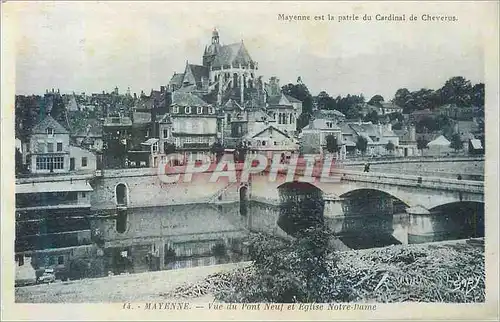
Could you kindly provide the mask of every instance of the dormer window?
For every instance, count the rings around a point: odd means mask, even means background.
[[[187,106],[186,108],[185,106],[185,112],[186,114],[190,114],[191,112],[191,107]]]
[[[208,108],[209,114],[214,114],[215,113],[215,109],[212,107],[210,107]]]
[[[54,134],[54,129],[50,127],[49,126],[46,130],[46,131],[49,136],[53,136]]]
[[[197,107],[197,114],[202,114],[203,108],[201,107]]]
[[[174,106],[173,109],[173,113],[175,114],[179,113],[179,107],[178,106]]]

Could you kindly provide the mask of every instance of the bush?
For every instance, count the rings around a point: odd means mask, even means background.
[[[329,253],[328,248],[329,232],[321,226],[304,230],[294,240],[284,240],[262,234],[257,234],[251,237],[249,250],[255,271],[251,274],[234,273],[231,278],[230,288],[217,291],[216,298],[221,301],[228,302],[269,302],[288,303],[301,302],[305,303],[318,302],[347,301],[351,299],[348,283],[341,278],[339,274],[335,274],[336,266],[335,254]]]

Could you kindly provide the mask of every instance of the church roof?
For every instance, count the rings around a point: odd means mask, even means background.
[[[174,85],[181,86],[184,77],[184,73],[174,73],[174,74],[171,79],[169,83],[169,85]]]
[[[242,42],[238,43],[235,43],[222,46],[218,50],[212,66],[215,67],[221,67],[227,65],[247,65],[253,63],[253,62],[247,50]]]
[[[207,67],[201,65],[187,64],[186,67],[183,79],[183,82],[187,82],[191,84],[195,84],[201,82],[201,79],[204,77],[208,78],[209,74],[209,71]]]
[[[36,125],[32,130],[32,134],[46,134],[47,132],[46,133],[47,128],[53,128],[54,132],[54,134],[69,134],[69,131],[66,129],[53,118],[49,115],[46,115],[43,120]]]

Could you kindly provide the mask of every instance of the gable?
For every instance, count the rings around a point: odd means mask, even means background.
[[[271,134],[273,137],[286,138],[290,138],[288,135],[278,129],[273,126],[269,126],[263,130],[253,135],[252,138],[258,138],[269,137]]]
[[[283,93],[281,96],[278,104],[281,105],[292,105],[291,103]]]
[[[49,115],[46,115],[44,119],[35,126],[32,130],[32,134],[46,134],[47,132],[46,133],[47,128],[53,128],[55,134],[69,134],[69,131],[65,129],[65,128]]]

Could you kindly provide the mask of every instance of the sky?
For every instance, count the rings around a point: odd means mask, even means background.
[[[14,11],[17,15],[16,94],[41,94],[54,87],[63,93],[112,91],[116,85],[122,93],[130,86],[131,92],[150,91],[168,83],[174,72],[183,72],[186,63],[201,64],[204,47],[210,43],[211,33],[214,27],[219,30],[221,44],[243,41],[251,56],[259,65],[259,73],[266,79],[276,75],[282,84],[295,83],[299,75],[314,96],[324,89],[332,96],[351,94],[362,94],[368,99],[377,93],[390,100],[398,88],[407,87],[410,91],[425,88],[438,89],[450,77],[463,76],[473,83],[484,82],[484,15],[489,14],[486,6],[472,3],[404,3],[390,2],[376,4],[363,2],[345,3],[278,2],[274,3],[208,2],[189,3],[163,2],[60,2],[56,3],[19,3]],[[422,14],[457,16],[459,22],[400,22],[374,21],[377,14],[414,14],[420,18]],[[328,15],[373,15],[372,21],[279,21],[279,13],[287,15]]]

